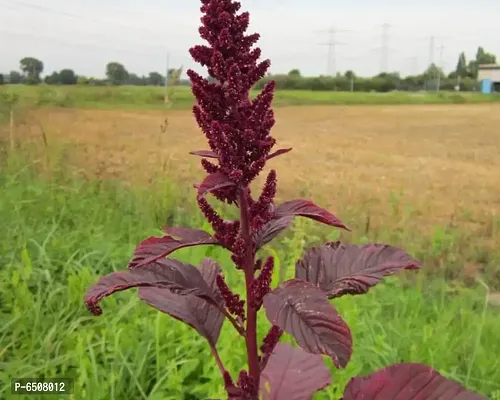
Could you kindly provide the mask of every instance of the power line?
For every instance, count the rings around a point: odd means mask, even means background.
[[[20,11],[20,9],[12,7],[12,5],[15,5],[36,10],[40,12],[59,15],[69,18],[74,19],[80,20],[84,19],[95,23],[102,24],[108,26],[112,25],[123,28],[128,29],[133,29],[145,31],[155,35],[164,34],[164,32],[156,31],[145,27],[141,27],[127,24],[122,24],[118,22],[114,21],[109,21],[101,20],[89,17],[58,10],[53,9],[48,7],[36,4],[15,0],[10,0],[7,4],[12,10]]]
[[[0,32],[6,35],[18,37],[23,37],[31,39],[47,41],[56,43],[72,47],[80,47],[94,49],[112,50],[117,52],[121,52],[131,54],[146,56],[157,56],[161,52],[149,53],[141,52],[128,49],[123,49],[92,43],[82,43],[70,42],[62,40],[58,38],[17,32],[13,32],[1,29],[0,28]]]

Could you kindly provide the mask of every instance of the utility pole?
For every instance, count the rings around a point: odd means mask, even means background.
[[[326,74],[327,75],[335,76],[337,72],[336,67],[337,69],[337,62],[336,45],[344,45],[347,43],[337,41],[337,34],[341,32],[351,32],[348,30],[339,30],[332,26],[329,30],[319,32],[328,33],[328,38],[329,36],[328,42],[320,44],[328,46]]]
[[[168,84],[170,60],[170,53],[167,53],[166,60],[166,69],[164,86],[165,90],[164,95],[164,104],[168,104],[169,100],[168,91]]]

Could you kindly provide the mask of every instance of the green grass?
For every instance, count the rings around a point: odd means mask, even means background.
[[[200,226],[203,222],[193,204],[173,182],[164,181],[151,188],[129,190],[114,182],[85,181],[66,167],[69,154],[64,151],[51,159],[50,173],[41,173],[36,161],[28,165],[26,153],[8,157],[5,152],[0,156],[6,163],[0,166],[0,217],[2,228],[0,259],[0,398],[19,399],[24,397],[10,395],[10,378],[15,377],[75,377],[75,393],[70,399],[224,399],[219,375],[206,344],[193,330],[139,302],[133,290],[103,300],[104,315],[92,317],[83,305],[83,294],[99,275],[125,267],[137,242],[149,235],[158,234],[158,227],[166,224]],[[352,328],[355,347],[351,363],[342,371],[332,369],[334,385],[315,399],[337,399],[350,377],[357,374],[366,374],[392,363],[403,361],[424,362],[491,399],[500,399],[500,311],[485,306],[486,290],[481,286],[466,289],[459,285],[450,286],[439,280],[429,280],[424,273],[413,273],[417,278],[413,284],[402,284],[398,278],[389,279],[364,296],[342,298],[334,303]],[[278,266],[284,278],[292,272],[293,260],[299,256],[307,225],[299,223],[292,234],[268,251],[279,255]],[[244,367],[244,347],[227,323],[219,342],[221,356],[229,370],[234,372]],[[174,254],[184,261],[197,263],[205,256],[217,258],[231,282],[241,288],[240,275],[232,269],[228,255],[217,249],[202,247],[186,249]],[[268,326],[261,314],[261,336]]]
[[[164,108],[164,89],[160,87],[144,87],[132,86],[110,87],[66,86],[51,86],[45,85],[35,86],[13,85],[0,86],[0,93],[13,92],[19,94],[21,102],[39,106],[76,107],[83,108],[105,108],[159,109]],[[425,93],[400,92],[382,93],[318,91],[289,90],[276,92],[274,104],[278,106],[303,105],[371,105],[414,104],[441,104],[482,103],[499,102],[500,98],[498,94],[485,95],[477,93],[457,93],[453,92]],[[193,97],[189,87],[174,87],[171,96],[172,108],[189,109],[193,103]],[[259,93],[255,91],[253,95]]]

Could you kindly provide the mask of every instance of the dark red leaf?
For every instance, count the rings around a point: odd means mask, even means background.
[[[466,390],[458,383],[444,377],[430,367],[423,364],[409,363],[396,364],[380,370],[369,376],[363,377],[356,377],[350,380],[345,389],[343,400],[486,400],[486,398]]]
[[[220,331],[225,318],[224,314],[212,304],[203,299],[191,294],[185,295],[174,294],[170,289],[151,287],[141,287],[138,292],[141,299],[148,304],[161,311],[189,325],[206,338],[212,346],[215,346],[220,334]],[[212,296],[221,308],[224,304],[216,284],[216,276],[221,270],[219,266],[211,259],[204,259],[201,264],[199,270],[205,282],[212,292]]]
[[[189,295],[198,296],[215,301],[213,294],[197,268],[189,264],[184,264],[179,261],[170,259],[161,259],[156,262],[138,269],[129,270],[111,273],[100,278],[99,281],[88,290],[85,296],[85,302],[89,310],[96,315],[100,315],[102,311],[98,304],[103,298],[117,292],[137,287],[158,287],[168,289],[174,293],[181,295]]]
[[[330,385],[332,381],[330,371],[326,366],[321,356],[308,353],[300,348],[294,348],[288,343],[279,343],[276,347],[268,362],[266,367],[262,372],[260,384],[260,390],[264,400],[311,400],[314,393],[321,390]]]
[[[268,155],[266,159],[269,160],[276,157],[289,152],[293,149],[291,148],[288,148],[284,149],[279,149],[276,151]]]
[[[277,235],[290,226],[290,225],[293,220],[293,216],[279,217],[281,218],[272,219],[268,222],[258,231],[254,233],[253,238],[257,250],[266,244],[272,241]]]
[[[199,150],[195,151],[192,151],[188,154],[200,156],[205,158],[209,158],[218,159],[218,155],[214,152],[209,150]]]
[[[384,277],[395,273],[400,270],[406,269],[408,270],[421,268],[421,264],[400,248],[382,244],[371,244],[363,245],[343,244],[339,242],[332,242],[318,248],[309,249],[301,260],[297,261],[295,277],[313,283],[327,293],[328,298],[340,297],[345,294],[364,294],[373,286],[380,282]]]
[[[211,235],[204,231],[181,227],[167,227],[162,229],[170,235],[162,237],[150,237],[139,244],[134,251],[134,255],[128,266],[131,269],[143,267],[160,259],[181,248],[202,245],[220,245]]]
[[[208,175],[200,185],[196,185],[198,192],[198,197],[204,197],[207,193],[212,192],[216,190],[236,185],[223,173],[221,172],[216,172],[216,173]]]
[[[300,216],[312,219],[322,223],[344,229],[349,230],[338,218],[326,210],[314,204],[313,202],[305,200],[293,200],[284,203],[276,207],[275,214],[275,218],[278,218],[286,216]]]
[[[348,326],[339,315],[334,307],[327,299],[324,293],[312,283],[294,279],[285,282],[277,288],[268,293],[264,298],[263,303],[269,321],[294,337],[299,345],[308,352],[315,354],[322,354],[330,356],[338,368],[344,368],[350,359],[352,352],[352,336]]]

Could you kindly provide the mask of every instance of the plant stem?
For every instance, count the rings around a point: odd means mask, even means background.
[[[226,371],[222,361],[218,352],[215,346],[210,345],[211,352],[215,359],[218,367],[220,371],[223,378]]]
[[[249,208],[247,198],[247,188],[242,188],[240,192],[239,198],[240,214],[241,232],[246,244],[246,251],[244,264],[243,266],[245,277],[247,300],[246,304],[247,308],[246,342],[249,371],[249,375],[254,381],[258,389],[259,386],[260,371],[258,358],[257,335],[257,310],[252,306],[251,291],[252,284],[254,280],[254,262],[255,255],[253,249],[253,241],[251,233],[251,228],[249,222]]]
[[[235,319],[232,316],[226,309],[225,307],[221,307],[216,305],[217,307],[225,316],[231,323],[237,331],[241,336],[245,336],[245,330],[243,326]]]

